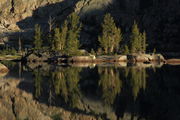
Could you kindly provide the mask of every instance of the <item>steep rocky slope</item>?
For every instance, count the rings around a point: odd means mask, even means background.
[[[79,14],[84,25],[81,37],[81,41],[85,47],[92,47],[96,48],[95,43],[97,43],[97,35],[101,32],[100,25],[102,17],[105,12],[110,12],[113,16],[118,26],[122,28],[125,37],[128,41],[128,34],[129,34],[134,20],[137,21],[142,31],[144,30],[147,32],[149,47],[150,51],[155,48],[159,51],[164,52],[179,52],[180,43],[179,40],[180,37],[178,33],[180,28],[180,14],[179,7],[180,9],[180,4],[179,0],[146,0],[148,1],[140,0],[0,0],[0,36],[1,42],[6,41],[9,39],[16,39],[20,37],[25,40],[32,40],[32,35],[33,28],[36,23],[41,24],[46,31],[47,26],[47,22],[50,16],[56,19],[57,23],[61,23],[70,13],[74,11]],[[16,31],[21,31],[20,34]]]

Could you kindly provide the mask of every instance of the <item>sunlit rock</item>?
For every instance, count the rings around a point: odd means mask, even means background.
[[[0,63],[0,77],[2,77],[6,75],[8,73],[9,69],[4,65]]]

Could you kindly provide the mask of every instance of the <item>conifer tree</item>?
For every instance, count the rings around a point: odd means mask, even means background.
[[[65,49],[66,42],[68,30],[68,24],[67,20],[65,20],[63,25],[62,26],[61,30],[60,33],[61,31],[61,36],[60,49],[64,51]]]
[[[102,26],[102,35],[98,37],[98,41],[100,42],[100,45],[103,49],[106,54],[108,53],[112,53],[116,50],[118,49],[120,41],[122,40],[122,36],[121,31],[119,28],[117,28],[113,19],[110,14],[106,14],[104,18],[104,20]]]
[[[79,40],[79,36],[81,28],[81,24],[79,20],[80,20],[79,16],[75,13],[72,13],[68,18],[68,25],[67,23],[68,27],[68,30],[66,40],[66,53],[69,55],[73,55],[78,54],[78,50],[80,46]]]
[[[140,52],[142,47],[141,46],[141,34],[139,30],[138,26],[136,22],[135,21],[132,27],[132,33],[130,37],[130,49],[131,53],[135,53]]]
[[[121,31],[121,29],[116,27],[113,29],[115,29],[114,40],[113,44],[114,42],[114,48],[117,53],[120,45],[119,44],[122,40],[123,39]],[[112,49],[111,52],[113,52]]]
[[[145,30],[142,34],[141,39],[142,43],[141,41],[142,47],[142,52],[145,53],[146,51],[147,44],[146,43],[146,34]]]
[[[55,41],[51,44],[55,44],[53,46],[55,47],[52,49],[59,51],[64,51],[65,47],[66,38],[68,29],[67,26],[67,21],[65,21],[60,30],[60,28],[55,28],[54,33],[55,33],[54,36],[54,40],[52,41]]]
[[[66,53],[69,55],[75,55],[77,53],[79,46],[79,42],[76,38],[75,40],[76,36],[73,31],[74,30],[69,30],[68,33],[68,37],[66,43]]]
[[[42,37],[41,39],[42,34],[41,30],[40,25],[36,24],[35,27],[35,32],[34,39],[34,43],[35,49],[41,49],[42,47]]]
[[[52,44],[53,44],[52,48],[54,49],[52,50],[59,51],[60,49],[60,44],[59,46],[61,39],[60,28],[55,28],[54,31],[54,39]]]
[[[55,19],[50,16],[48,21],[49,29],[48,33],[49,31],[48,36],[48,44],[52,50],[53,48],[54,50],[54,42],[53,35],[52,35],[55,24]]]

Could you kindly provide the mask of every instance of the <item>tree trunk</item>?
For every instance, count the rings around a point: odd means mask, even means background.
[[[110,53],[113,53],[114,47],[115,46],[111,46],[110,51]]]

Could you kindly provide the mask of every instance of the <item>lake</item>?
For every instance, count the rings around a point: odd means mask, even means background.
[[[24,65],[20,63],[14,63],[4,62],[10,70],[8,74],[0,79],[0,83],[3,83],[4,87],[0,84],[0,108],[1,106],[0,114],[1,120],[16,119],[22,120],[27,119],[43,120],[47,119],[60,120],[180,120],[180,66],[162,65],[153,65],[143,64],[132,65],[124,63],[120,64],[102,64],[98,65],[92,64],[76,64],[68,65],[64,64],[50,65],[44,63]]]

